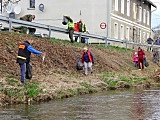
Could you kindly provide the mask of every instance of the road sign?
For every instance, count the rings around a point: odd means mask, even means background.
[[[104,22],[102,22],[101,24],[100,22],[100,27],[101,29],[105,29],[107,26],[108,25]]]

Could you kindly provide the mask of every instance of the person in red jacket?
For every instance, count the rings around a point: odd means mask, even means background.
[[[84,63],[84,69],[85,67],[84,71],[85,69],[84,74],[87,75],[88,73],[88,67],[90,70],[92,75],[93,72],[92,67],[92,62],[94,65],[94,59],[93,54],[86,48],[88,47],[84,47],[83,50],[82,59],[82,63]]]
[[[139,47],[138,50],[138,64],[139,70],[145,69],[144,68],[144,60],[145,54],[143,50]]]
[[[74,31],[79,32],[80,30],[79,29],[80,23],[78,22],[76,23],[74,23]],[[75,42],[77,42],[79,36],[77,36],[79,35],[75,36]]]

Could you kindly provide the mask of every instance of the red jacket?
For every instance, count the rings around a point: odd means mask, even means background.
[[[144,54],[143,50],[139,50],[141,51],[138,51],[138,58],[140,59],[144,59],[145,53]]]
[[[80,32],[79,31],[79,22],[75,23],[74,24],[74,31]]]
[[[94,62],[93,57],[91,54],[91,52],[89,50],[87,51],[89,62]],[[84,55],[85,53],[83,51],[82,58],[82,63],[84,63]]]

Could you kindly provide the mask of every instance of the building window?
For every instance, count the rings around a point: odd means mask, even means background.
[[[148,10],[147,13],[147,25],[150,25],[150,14]]]
[[[147,33],[143,32],[143,41],[141,42],[145,43],[146,39],[146,34]]]
[[[149,38],[150,37],[148,32],[147,34],[147,38]]]
[[[146,9],[144,9],[143,12],[143,23],[146,23]]]
[[[118,0],[115,0],[115,10],[118,11]]]
[[[126,40],[129,40],[129,27],[126,27]]]
[[[124,40],[124,26],[122,24],[120,27],[120,39],[123,40]]]
[[[116,22],[114,25],[114,38],[118,39],[118,24]]]
[[[130,16],[130,0],[127,0],[127,16]]]
[[[137,7],[135,3],[133,3],[133,18],[136,19],[137,18],[136,14],[137,16]]]
[[[139,38],[141,44],[142,38],[142,33],[140,29],[139,34]]]
[[[121,13],[124,14],[124,0],[121,0]]]
[[[35,0],[30,0],[30,8],[35,8]]]
[[[142,8],[143,7],[139,6],[139,19],[138,17],[140,23],[142,20]]]

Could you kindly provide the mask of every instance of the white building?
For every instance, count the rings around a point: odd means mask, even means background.
[[[9,0],[13,2],[4,2],[8,0],[0,0],[2,4],[2,16],[9,16],[9,12],[15,12],[15,18],[18,19],[22,16],[29,14],[34,14],[36,17],[33,22],[37,22],[58,27],[67,28],[67,26],[62,25],[62,18],[65,13],[72,18],[76,22],[82,19],[90,33],[99,35],[106,36],[117,39],[120,39],[142,43],[150,34],[151,24],[151,6],[156,7],[150,0],[80,0],[82,1],[74,0]],[[52,36],[64,39],[69,39],[67,35],[63,35],[58,33],[52,32]],[[42,12],[38,7],[44,4],[44,9]],[[37,30],[39,32],[48,33],[47,31]],[[105,23],[101,27],[100,26],[101,23]]]

